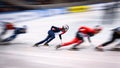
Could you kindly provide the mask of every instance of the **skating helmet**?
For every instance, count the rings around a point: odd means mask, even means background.
[[[21,28],[20,29],[21,34],[22,33],[26,33],[27,31],[27,26],[25,25]]]
[[[7,22],[5,23],[6,29],[10,29],[8,30],[13,29],[14,29],[14,27],[13,23],[9,22]]]
[[[94,27],[96,34],[100,32],[102,29],[103,28],[99,25],[97,25],[96,27],[95,25],[95,29]]]
[[[22,26],[24,27],[22,28],[27,29],[27,26],[25,25]]]
[[[69,26],[67,25],[63,25],[62,27],[66,32],[69,28]]]
[[[101,31],[102,29],[103,28],[99,25],[96,25],[95,28],[95,30]]]

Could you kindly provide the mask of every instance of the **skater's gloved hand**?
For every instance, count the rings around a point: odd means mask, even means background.
[[[62,35],[60,34],[59,33],[59,38],[62,39]]]
[[[86,33],[91,37],[95,35],[92,33]]]
[[[91,40],[89,36],[88,39],[89,43],[91,43]]]

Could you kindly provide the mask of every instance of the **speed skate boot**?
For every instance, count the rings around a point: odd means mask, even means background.
[[[111,48],[111,51],[120,51],[120,43],[116,45],[114,46],[116,47]]]
[[[95,47],[95,50],[99,51],[103,51],[103,48],[99,47]]]
[[[115,44],[115,47],[120,47],[120,43],[119,42],[116,46]]]
[[[50,44],[46,43],[42,46],[50,46],[48,45]]]
[[[79,45],[77,44],[75,45],[68,50],[78,51],[80,49],[76,47]]]
[[[57,49],[63,46],[60,45],[57,45],[56,48]]]
[[[33,45],[33,47],[38,47],[38,44],[34,44],[36,45]]]
[[[69,50],[74,51],[78,51],[80,49],[75,47],[74,48],[70,48]]]

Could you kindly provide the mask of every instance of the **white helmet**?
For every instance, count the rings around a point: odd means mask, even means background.
[[[67,25],[63,25],[62,27],[66,32],[69,28],[69,26]]]
[[[94,28],[95,30],[100,31],[102,30],[102,27],[100,25],[96,25]]]
[[[24,27],[22,28],[27,29],[27,26],[25,25],[22,26]]]

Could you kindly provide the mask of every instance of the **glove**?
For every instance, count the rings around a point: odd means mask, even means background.
[[[87,33],[90,37],[93,36],[95,35],[92,33]]]
[[[62,37],[61,34],[59,34],[59,37],[62,41]]]
[[[91,43],[91,40],[89,36],[88,39],[89,43]]]

